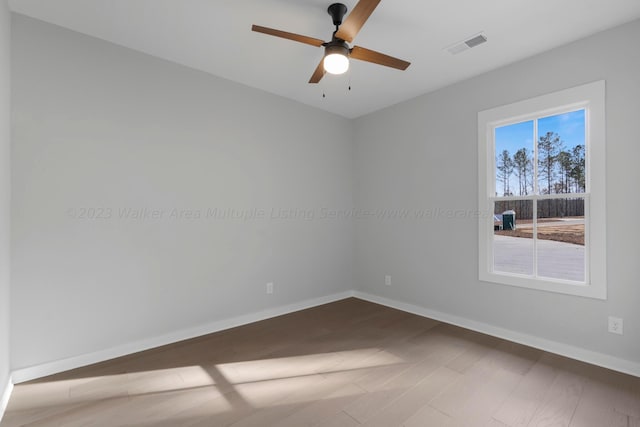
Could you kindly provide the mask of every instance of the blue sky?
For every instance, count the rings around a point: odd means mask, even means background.
[[[548,131],[558,133],[563,141],[566,150],[570,150],[577,145],[585,145],[585,110],[578,110],[578,111],[547,117],[538,120],[539,135],[544,135]]]
[[[577,110],[579,111],[570,112],[538,119],[538,135],[544,135],[548,132],[554,132],[558,134],[563,142],[564,150],[570,151],[577,145],[585,145],[585,110]],[[531,156],[534,148],[533,143],[534,120],[518,123],[501,127],[495,129],[495,140],[496,156],[506,149],[512,155],[521,148],[526,147]],[[517,177],[512,176],[510,183],[511,191],[517,195],[518,183]],[[502,183],[496,179],[496,192],[502,195]]]

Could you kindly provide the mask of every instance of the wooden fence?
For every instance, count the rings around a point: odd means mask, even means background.
[[[584,199],[579,198],[556,199],[538,200],[537,205],[537,218],[578,217],[584,216]],[[512,210],[516,212],[516,219],[533,219],[533,201],[529,200],[512,200],[508,201],[499,201],[495,202],[494,214],[501,214],[505,211]]]

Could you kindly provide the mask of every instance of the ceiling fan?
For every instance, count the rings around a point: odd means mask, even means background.
[[[336,28],[333,33],[331,41],[326,42],[320,39],[256,25],[252,25],[252,31],[258,32],[299,42],[318,47],[325,47],[325,55],[316,68],[308,83],[318,83],[327,71],[332,74],[341,74],[347,71],[349,64],[349,57],[360,60],[402,70],[406,69],[411,63],[378,52],[357,46],[350,48],[347,43],[351,43],[380,2],[382,0],[360,0],[356,5],[343,23],[343,19],[347,11],[347,7],[343,4],[339,3],[330,4],[327,11],[331,17]]]

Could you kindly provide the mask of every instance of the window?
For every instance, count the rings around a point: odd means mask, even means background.
[[[483,281],[602,299],[606,298],[605,114],[605,82],[593,83],[485,111],[478,113],[479,151],[479,270],[479,278]]]

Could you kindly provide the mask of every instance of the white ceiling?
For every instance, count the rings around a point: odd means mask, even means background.
[[[354,44],[410,61],[412,65],[404,72],[352,59],[350,72],[342,76],[327,75],[318,86],[306,83],[323,55],[322,49],[250,31],[251,25],[256,24],[328,40],[333,30],[331,19],[325,10],[332,0],[9,0],[13,11],[93,36],[351,118],[365,114],[603,30],[640,18],[640,0],[383,0],[355,39]],[[488,42],[453,57],[442,49],[482,31],[488,36]],[[350,11],[358,0],[343,0]]]

